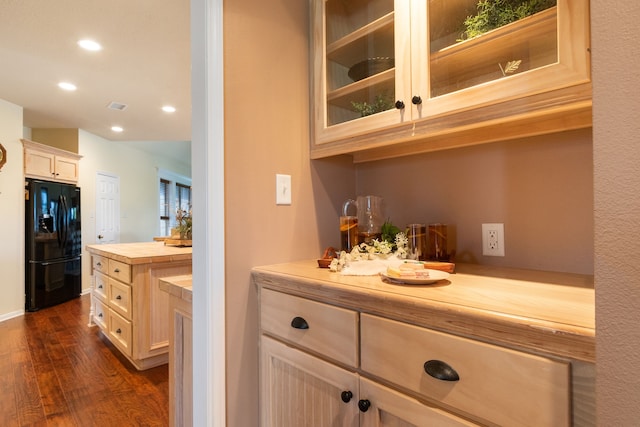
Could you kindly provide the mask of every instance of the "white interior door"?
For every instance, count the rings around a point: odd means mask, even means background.
[[[96,178],[96,242],[100,244],[119,243],[120,239],[120,208],[119,177],[117,176],[98,172]]]

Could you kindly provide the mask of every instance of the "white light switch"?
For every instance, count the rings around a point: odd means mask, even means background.
[[[291,205],[292,201],[291,196],[291,176],[282,174],[276,174],[276,205]]]

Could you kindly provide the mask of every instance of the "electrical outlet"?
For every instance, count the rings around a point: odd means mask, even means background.
[[[498,256],[505,257],[504,236],[504,224],[500,223],[491,223],[489,224],[482,224],[482,233],[483,255],[488,256]]]
[[[291,175],[276,174],[276,205],[291,205],[292,201],[291,196]]]

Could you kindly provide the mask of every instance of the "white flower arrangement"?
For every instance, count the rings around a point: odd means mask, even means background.
[[[384,240],[373,239],[372,245],[362,243],[354,247],[351,252],[341,251],[336,258],[333,259],[329,266],[330,271],[339,272],[352,261],[363,261],[372,260],[380,258],[388,258],[394,255],[401,259],[405,259],[407,255],[408,240],[404,232],[398,232],[395,236],[394,243]]]

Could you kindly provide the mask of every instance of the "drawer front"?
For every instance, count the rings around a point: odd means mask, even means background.
[[[390,381],[400,386],[451,407],[500,425],[519,426],[570,426],[570,364],[511,350],[370,315],[361,314],[361,364],[362,370]],[[447,377],[442,361],[457,373],[458,380],[436,379],[437,375]],[[428,369],[434,376],[427,374]]]
[[[99,255],[91,255],[92,261],[92,268],[95,274],[96,271],[106,274],[108,274],[108,268],[109,270],[108,262],[108,258],[103,257]]]
[[[266,289],[261,289],[261,327],[263,331],[286,340],[300,347],[305,348],[351,366],[358,367],[358,313],[353,311],[332,306]],[[309,327],[303,330],[300,326],[304,321]]]
[[[93,277],[94,283],[93,294],[104,302],[108,302],[108,277],[101,273],[94,271],[94,275]]]
[[[93,313],[93,319],[94,323],[100,327],[103,331],[107,331],[108,321],[108,308],[99,298],[92,297]]]
[[[108,293],[109,297],[108,301],[111,308],[130,321],[132,317],[132,290],[131,286],[110,278],[108,282]]]
[[[127,320],[114,311],[109,309],[108,334],[110,339],[125,355],[130,356],[132,355],[132,329],[131,322]]]
[[[109,276],[118,280],[125,283],[131,283],[131,266],[128,264],[111,259],[109,259]]]

